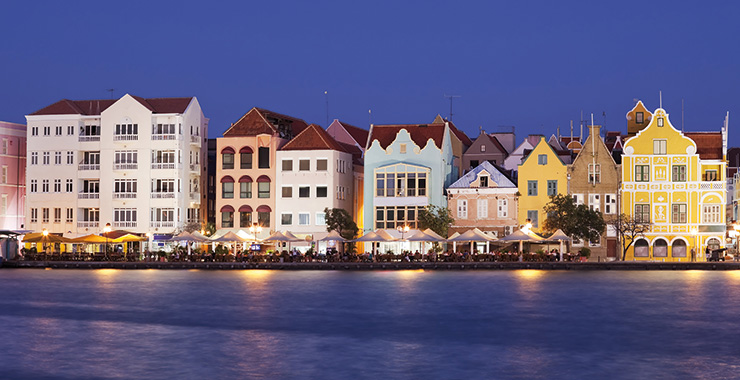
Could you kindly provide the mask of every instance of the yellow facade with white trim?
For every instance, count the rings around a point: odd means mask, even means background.
[[[548,194],[548,183],[555,183],[554,194],[567,194],[567,167],[543,137],[529,154],[522,164],[518,165],[518,190],[520,194],[518,201],[518,221],[520,225],[525,225],[529,217],[536,211],[536,219],[532,220],[532,231],[540,232],[546,217],[544,210],[545,205],[551,200]],[[536,194],[530,194],[529,189],[530,183],[536,183]]]
[[[725,172],[726,163],[724,157],[720,160],[702,160],[697,151],[697,146],[694,141],[673,127],[665,110],[658,108],[652,116],[648,125],[625,143],[622,160],[621,204],[623,213],[636,217],[648,217],[652,228],[642,237],[638,237],[627,253],[625,259],[639,261],[706,261],[705,248],[719,248],[724,245],[726,189]],[[708,171],[715,171],[717,178],[707,177]]]

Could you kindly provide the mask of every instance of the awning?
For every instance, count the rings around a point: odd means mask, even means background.
[[[220,212],[231,212],[233,213],[235,211],[233,207],[229,205],[224,205],[220,210]]]
[[[238,211],[241,212],[246,212],[250,213],[254,211],[253,210],[251,206],[247,205],[243,205],[239,207]]]
[[[235,150],[231,147],[226,147],[222,149],[221,154],[234,154],[235,152]]]
[[[253,153],[253,151],[251,147],[245,146],[240,149],[239,153]]]
[[[235,182],[233,178],[234,177],[229,176],[225,176],[219,181],[222,183],[231,183]]]
[[[251,177],[247,175],[244,175],[240,177],[238,182],[242,183],[245,182],[253,182],[252,178]]]
[[[271,182],[271,179],[269,177],[265,175],[260,175],[262,176],[258,177],[256,182]]]
[[[265,205],[260,205],[262,206],[257,207],[257,212],[272,212],[271,208],[269,206]]]

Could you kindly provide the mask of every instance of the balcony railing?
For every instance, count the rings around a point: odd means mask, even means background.
[[[170,227],[174,227],[175,226],[175,222],[173,221],[154,221],[150,222],[150,228]]]
[[[99,142],[100,140],[100,136],[98,135],[80,135],[78,139],[79,142]]]
[[[196,135],[191,135],[190,138],[191,143],[200,143],[200,136]]]
[[[113,196],[114,199],[132,199],[137,198],[137,193],[133,192],[121,192],[117,193],[114,193]]]
[[[171,198],[175,198],[175,193],[173,192],[154,192],[152,193],[151,194],[151,198],[154,199],[160,199]]]
[[[177,164],[175,163],[152,163],[151,166],[152,169],[175,169],[177,166]]]
[[[138,163],[118,163],[114,164],[114,170],[134,170],[138,169]]]
[[[77,226],[79,228],[95,228],[99,227],[99,221],[78,221]]]
[[[114,135],[114,141],[134,141],[138,140],[138,135],[131,135],[125,134],[127,135]]]
[[[198,164],[190,164],[190,170],[192,171],[199,172],[200,170],[200,165]]]
[[[100,170],[100,164],[90,164],[84,163],[79,165],[78,170]]]
[[[137,222],[135,221],[120,221],[116,222],[113,222],[113,227],[120,228],[136,228],[137,226]]]
[[[190,195],[190,199],[200,200],[200,192],[191,192]]]
[[[87,193],[81,192],[83,193],[78,193],[78,199],[99,199],[99,193]]]
[[[153,139],[151,140],[176,140],[178,135],[174,134],[153,134],[151,138]]]
[[[725,189],[725,183],[722,181],[713,181],[709,182],[701,182],[699,186],[701,191],[702,190],[721,190]]]

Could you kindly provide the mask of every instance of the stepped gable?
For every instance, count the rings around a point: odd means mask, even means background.
[[[244,115],[224,133],[223,137],[250,136],[255,136],[260,134],[281,135],[289,139],[297,135],[307,127],[307,123],[303,120],[264,109],[254,107]]]
[[[696,143],[697,148],[697,152],[702,160],[719,160],[723,159],[723,154],[722,147],[723,145],[721,132],[683,132],[684,136],[688,137]]]
[[[73,100],[63,99],[31,114],[32,115],[99,115],[105,110],[120,99],[81,100]],[[193,98],[192,97],[170,98],[142,98],[137,96],[129,95],[154,113],[184,113]]]
[[[352,153],[345,148],[346,144],[342,144],[338,142],[333,138],[321,127],[315,124],[310,124],[290,141],[279,149],[283,151],[304,150],[334,150],[343,152]]]

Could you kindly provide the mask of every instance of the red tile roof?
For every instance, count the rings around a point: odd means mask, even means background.
[[[68,114],[91,115],[98,115],[113,104],[119,100],[115,99],[89,100],[74,100],[62,99],[62,100],[43,108],[30,115],[64,115]],[[183,113],[191,102],[193,97],[173,98],[143,98],[136,96],[131,96],[154,113]]]
[[[306,122],[300,119],[270,111],[265,109],[254,107],[244,115],[224,133],[224,137],[237,136],[255,136],[261,134],[279,135],[279,131],[274,122],[279,126],[289,126],[292,130],[292,136],[296,136],[307,127]]]
[[[359,145],[365,147],[369,133],[369,131],[362,128],[357,127],[344,122],[338,121]]]
[[[370,138],[370,146],[374,140],[378,140],[382,148],[387,148],[395,139],[398,132],[402,129],[406,129],[416,145],[423,149],[426,145],[428,140],[432,139],[437,148],[441,149],[444,135],[445,124],[438,123],[434,124],[422,124],[400,125],[376,125],[372,126]]]
[[[723,159],[723,155],[722,132],[684,132],[685,136],[690,138],[697,144],[697,152],[701,159],[707,160],[714,159]]]
[[[333,150],[350,153],[345,147],[333,138],[321,127],[315,124],[311,124],[307,127],[290,141],[279,149],[283,151],[306,150]]]
[[[472,141],[465,133],[460,130],[451,122],[449,122],[449,125],[452,131],[461,141],[464,145],[468,146],[472,145]]]

